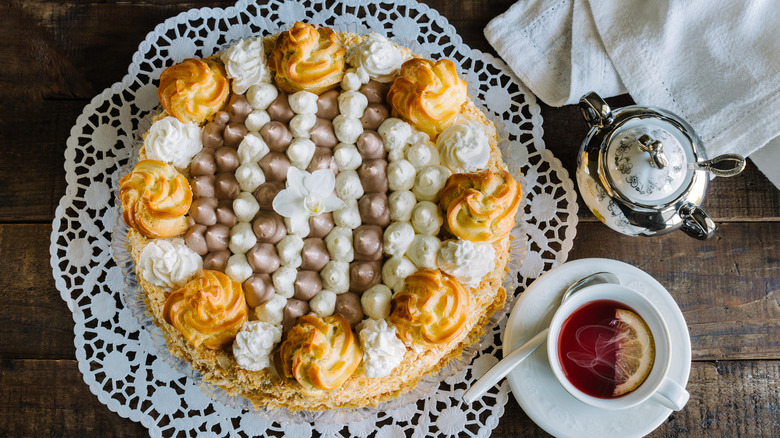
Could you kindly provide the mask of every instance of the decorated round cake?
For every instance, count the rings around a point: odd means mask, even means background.
[[[261,407],[311,411],[374,406],[412,389],[422,377],[435,372],[484,335],[484,326],[507,298],[502,285],[509,256],[509,237],[521,198],[520,188],[502,162],[495,128],[473,104],[452,60],[424,60],[377,34],[357,35],[297,22],[279,35],[243,39],[206,59],[187,59],[162,71],[157,95],[163,108],[144,137],[137,166],[121,179],[119,193],[137,275],[150,314],[165,335],[171,354],[185,360],[208,381]]]

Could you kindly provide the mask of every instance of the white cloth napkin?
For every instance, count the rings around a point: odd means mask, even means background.
[[[780,188],[780,6],[776,0],[715,1],[691,0],[520,0],[507,11],[490,22],[485,30],[486,37],[522,81],[546,104],[553,106],[577,103],[582,95],[592,90],[606,97],[628,92],[638,104],[665,108],[687,120],[698,131],[708,158],[725,153],[737,153],[750,157],[775,185]]]

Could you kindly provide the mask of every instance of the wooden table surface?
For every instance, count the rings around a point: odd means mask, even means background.
[[[0,196],[0,289],[4,301],[0,311],[0,437],[83,436],[141,437],[149,434],[144,427],[110,411],[93,396],[79,373],[75,357],[72,316],[54,285],[48,258],[52,217],[66,187],[63,168],[65,140],[87,101],[123,76],[139,43],[156,24],[191,7],[232,5],[232,1],[196,2],[154,0],[140,1],[11,1],[0,2]],[[714,238],[702,243],[679,232],[656,238],[624,238],[598,222],[581,202],[577,235],[569,259],[604,257],[627,262],[649,273],[668,289],[683,311],[691,334],[693,361],[688,389],[692,399],[682,411],[674,413],[650,436],[657,437],[689,436],[694,437],[780,436],[779,394],[780,354],[780,193],[750,162],[745,172],[735,178],[715,180],[703,206],[719,226]],[[467,45],[495,54],[481,32],[489,20],[507,9],[514,1],[469,1],[426,0],[453,24]],[[542,105],[544,141],[572,174],[578,147],[587,130],[576,107],[552,108]],[[547,436],[522,411],[512,398],[492,436]],[[616,106],[631,103],[626,95],[608,101]]]

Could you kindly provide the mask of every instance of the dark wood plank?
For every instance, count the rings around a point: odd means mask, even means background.
[[[471,48],[499,56],[484,36],[484,29],[491,20],[508,9],[517,0],[492,0],[488,2],[477,0],[453,1],[429,0],[420,0],[436,10],[450,22],[456,29],[458,34]]]
[[[141,425],[113,413],[94,396],[84,382],[74,360],[26,360],[4,359],[0,362],[0,436],[46,436],[79,437],[92,436],[137,437],[149,436],[147,430]],[[728,362],[693,362],[688,388],[692,395],[690,401],[682,411],[673,414],[649,437],[776,437],[780,428],[777,413],[778,387],[775,380],[780,373],[780,361],[732,361]],[[512,397],[507,404],[505,413],[492,436],[548,436],[526,416]]]
[[[140,437],[149,436],[145,426],[122,417],[111,411],[92,394],[83,379],[75,360],[17,360],[4,358],[0,363],[0,437],[95,437],[99,436],[118,437]]]
[[[692,394],[690,400],[683,410],[674,413],[648,437],[710,437],[714,438],[751,437],[776,437],[780,432],[780,423],[777,412],[778,388],[776,380],[780,372],[780,361],[734,361],[730,362],[693,362],[687,390]],[[507,405],[503,419],[493,433],[495,437],[549,436],[530,421],[513,398]]]
[[[71,358],[75,355],[72,313],[68,309],[55,286],[49,262],[48,243],[51,226],[43,224],[27,225],[0,225],[0,252],[3,256],[3,272],[0,276],[0,288],[3,292],[3,304],[0,308],[0,318],[3,322],[0,329],[0,358],[23,358],[62,359]]]
[[[37,1],[33,2],[4,2],[0,7],[0,16],[4,17],[4,26],[0,27],[0,35],[4,43],[0,49],[0,56],[21,61],[2,67],[6,70],[0,77],[14,84],[27,83],[27,87],[8,87],[8,96],[22,96],[44,100],[61,99],[89,99],[124,76],[133,54],[148,32],[166,19],[194,7],[226,7],[235,3],[230,1],[214,1],[207,4],[191,2],[78,2]]]
[[[687,388],[691,394],[691,398],[685,409],[675,414],[655,433],[659,436],[694,436],[698,434],[709,437],[727,437],[780,436],[780,424],[777,404],[780,399],[780,387],[777,383],[777,379],[780,374],[780,362],[776,361],[752,362],[729,361],[719,362],[694,363]]]
[[[54,215],[56,207],[66,190],[64,163],[64,154],[66,147],[66,140],[77,117],[82,112],[85,102],[64,100],[58,101],[41,102],[29,108],[25,105],[20,105],[19,110],[0,118],[0,130],[3,134],[0,144],[4,156],[0,163],[0,222],[50,222]],[[0,83],[0,89],[6,89]],[[0,105],[4,104],[0,98]]]

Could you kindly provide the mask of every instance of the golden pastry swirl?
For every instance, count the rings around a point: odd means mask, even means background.
[[[450,341],[460,335],[464,329],[470,299],[467,291],[455,278],[441,271],[428,269],[419,271],[406,277],[406,286],[392,300],[392,308],[390,320],[397,328],[399,338],[407,343],[414,343],[425,348],[430,348]]]
[[[229,84],[223,64],[208,59],[199,59],[189,58],[179,64],[168,67],[162,72],[158,89],[158,97],[165,111],[183,123],[191,123],[200,124],[211,119],[217,111],[221,109],[227,101],[229,96]]]
[[[307,24],[296,22],[290,30],[281,33],[278,38],[269,63],[272,69],[276,71],[275,80],[279,87],[287,93],[293,93],[304,90],[317,94],[321,94],[336,87],[341,81],[345,70],[346,49],[340,42],[337,35],[332,29],[325,27],[317,27]]]
[[[508,172],[503,170],[496,172],[485,170],[473,173],[454,174],[449,177],[442,192],[439,205],[445,216],[447,228],[458,238],[475,242],[491,242],[504,238],[514,226],[514,218],[522,197],[520,186]]]
[[[467,83],[458,77],[454,64],[451,60],[443,59],[436,62],[424,59],[414,58],[404,62],[399,71],[399,75],[393,83],[388,93],[387,100],[391,104],[394,116],[399,117],[412,124],[418,129],[426,133],[433,139],[446,128],[452,124],[459,113],[461,105],[467,100]]]
[[[301,316],[295,326],[287,333],[287,337],[281,347],[281,358],[285,375],[296,379],[305,392],[315,392],[319,390],[330,390],[340,387],[355,371],[362,359],[362,352],[349,324],[341,314],[336,314],[324,318],[308,315]]]
[[[123,218],[126,224],[135,229],[148,238],[161,238],[181,235],[187,231],[187,224],[184,216],[189,210],[192,199],[192,191],[186,178],[170,165],[156,160],[143,160],[136,165],[132,172],[124,176],[120,181],[119,197],[123,208]]]
[[[174,326],[196,347],[203,345],[210,349],[219,349],[232,342],[248,317],[248,309],[241,284],[232,280],[221,271],[203,270],[198,276],[189,282],[182,288],[170,294],[167,299],[163,311],[164,320]]]

